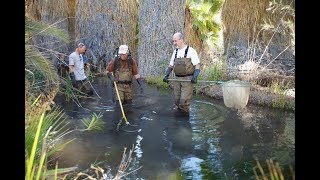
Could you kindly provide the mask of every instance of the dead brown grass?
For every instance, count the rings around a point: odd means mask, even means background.
[[[266,11],[269,6],[270,0],[259,0],[261,1],[251,0],[244,1],[240,0],[226,0],[223,5],[222,12],[223,29],[224,33],[225,42],[228,42],[230,38],[232,40],[241,37],[246,37],[245,39],[251,42],[255,38],[257,38],[257,35],[261,36],[261,39],[266,41],[270,39],[272,35],[272,32],[265,31],[261,34],[257,33],[262,29],[263,24],[267,23],[276,27],[278,25],[282,18],[286,19],[290,18],[290,19],[294,18],[289,14],[284,14],[284,12],[276,11]],[[288,5],[294,8],[294,0],[283,0],[281,4]]]
[[[74,7],[72,2],[75,2],[75,0],[46,0],[48,1],[42,0],[26,0],[25,4],[26,10],[26,16],[33,20],[41,20],[44,15],[48,15],[48,17],[67,17],[69,7]]]
[[[249,36],[249,39],[252,40],[254,36],[254,32],[258,29],[257,25],[262,23],[262,18],[267,15],[265,9],[267,8],[269,0],[260,0],[262,1],[250,0],[245,1],[239,0],[226,0],[223,5],[222,12],[222,19],[224,27],[224,37],[228,40],[229,38],[233,39],[239,36],[245,37]]]

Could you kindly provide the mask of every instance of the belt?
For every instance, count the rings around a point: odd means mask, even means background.
[[[76,82],[82,82],[83,83],[87,81],[87,78],[86,78],[82,80],[76,80]]]
[[[118,84],[131,84],[132,81],[117,81]]]
[[[178,77],[184,77],[189,76],[193,76],[193,74],[188,74],[186,75],[175,75]]]

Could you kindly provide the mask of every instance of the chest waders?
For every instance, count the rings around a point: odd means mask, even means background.
[[[183,111],[184,112],[189,112],[189,108],[193,94],[193,89],[194,85],[191,82],[192,77],[195,69],[191,61],[191,58],[187,58],[186,59],[189,46],[186,47],[185,53],[183,58],[177,58],[177,48],[176,50],[173,70],[177,79],[182,80],[191,80],[187,82],[183,81],[179,82],[179,81],[173,83],[174,88],[175,104],[179,110]]]
[[[121,68],[120,65],[115,69],[115,81],[116,81],[118,86],[117,86],[120,96],[122,102],[128,102],[132,101],[133,96],[132,93],[132,71],[132,66],[127,59],[128,67],[129,68]],[[120,61],[119,59],[118,61]]]
[[[132,87],[131,80],[133,75],[132,74],[132,64],[127,59],[128,67],[126,68],[121,68],[120,63],[118,58],[116,58],[115,61],[115,71],[114,75],[115,79],[114,84],[114,89],[115,87],[118,102],[115,108],[114,114],[113,121],[117,121],[119,118],[119,122],[116,125],[116,130],[119,131],[121,125],[124,119],[125,123],[125,127],[134,127],[138,125],[133,125],[129,123],[125,115],[123,107],[122,102],[131,102],[132,100]],[[141,130],[139,129],[130,129],[126,128],[124,129],[120,129],[127,132],[138,132]],[[122,115],[122,119],[118,117],[119,113],[117,108],[119,104],[119,107],[120,105]]]
[[[187,58],[186,59],[189,47],[188,45],[187,47],[183,58],[177,58],[177,55],[178,49],[176,49],[175,57],[174,62],[174,69],[173,67],[174,72],[177,77],[182,77],[189,76],[193,75],[195,69],[191,61],[191,58]]]

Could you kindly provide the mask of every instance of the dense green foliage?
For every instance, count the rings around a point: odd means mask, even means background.
[[[219,33],[220,27],[220,26],[216,19],[217,15],[218,14],[223,2],[222,0],[187,0],[186,3],[186,8],[190,10],[191,12],[192,19],[192,23],[195,27],[196,30],[200,33],[202,41],[203,40],[216,41],[219,36],[218,31]]]

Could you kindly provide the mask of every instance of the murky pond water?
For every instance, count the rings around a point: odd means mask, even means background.
[[[112,91],[108,81],[104,76],[92,83],[96,91],[102,99],[93,99],[81,100],[81,105],[87,109],[80,108],[71,102],[64,102],[61,97],[57,97],[56,103],[64,108],[72,123],[77,128],[83,128],[81,118],[90,118],[93,112],[103,114],[102,118],[106,125],[103,132],[93,132],[71,133],[66,138],[77,138],[65,147],[59,158],[59,167],[78,166],[80,170],[89,169],[91,164],[98,164],[106,170],[110,169],[112,174],[114,175],[120,163],[124,148],[130,149],[134,146],[131,165],[125,179],[146,179],[150,180],[157,179],[254,179],[253,168],[256,164],[254,158],[258,158],[261,164],[266,164],[266,159],[272,159],[280,164],[284,174],[290,174],[289,167],[295,168],[295,113],[249,105],[239,111],[225,107],[223,102],[200,96],[194,96],[189,117],[179,114],[173,108],[173,94],[171,90],[161,91],[154,87],[149,86],[143,95],[136,94],[131,110],[125,107],[125,114],[130,124],[141,130],[136,132],[113,131],[112,122],[114,110],[112,100]]]

